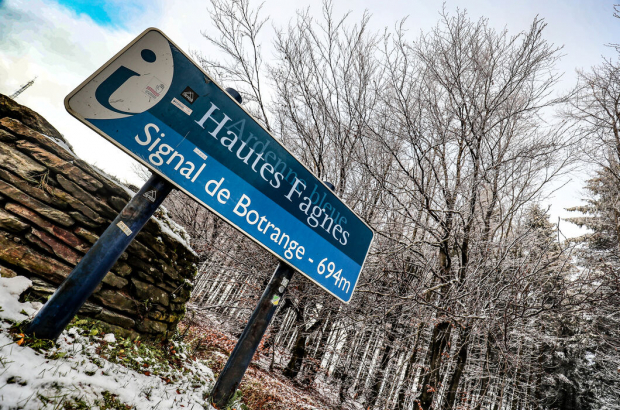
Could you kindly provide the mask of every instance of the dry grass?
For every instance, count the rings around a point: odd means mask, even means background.
[[[268,353],[263,347],[262,341],[246,373],[240,386],[242,401],[249,409],[254,410],[329,409],[329,407],[316,391],[299,385],[283,377],[278,370],[269,373],[268,366]],[[186,333],[185,341],[192,344],[196,356],[206,361],[217,377],[223,368],[238,339],[224,331],[222,326],[211,317],[197,313],[193,319],[187,319],[180,323],[181,333]]]

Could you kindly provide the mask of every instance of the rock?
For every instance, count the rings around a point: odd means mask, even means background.
[[[163,260],[157,260],[157,262],[164,274],[175,281],[178,281],[180,278],[180,276],[174,268]]]
[[[97,327],[101,328],[105,333],[113,333],[117,336],[127,339],[134,340],[140,337],[140,334],[135,331],[131,329],[125,329],[119,326],[111,324],[102,321],[97,323]]]
[[[11,118],[3,118],[0,122],[0,126],[7,130],[11,131],[14,135],[19,136],[44,147],[63,159],[68,160],[72,160],[75,156],[62,147],[56,142],[50,138],[26,126],[21,122]],[[61,142],[68,146],[64,140]]]
[[[122,288],[128,284],[128,280],[118,276],[111,272],[108,272],[104,278],[102,282],[116,288]]]
[[[0,208],[0,228],[7,231],[17,233],[21,232],[29,228],[29,225],[23,221],[19,218],[8,212]]]
[[[91,302],[87,301],[86,301],[79,310],[78,313],[82,315],[85,315],[94,316],[100,313],[103,309],[102,307]]]
[[[35,245],[41,250],[50,254],[54,254],[54,253],[51,247],[46,244],[40,239],[31,233],[29,233],[25,235],[25,236],[28,241]]]
[[[10,171],[20,176],[26,180],[34,183],[38,182],[33,178],[37,175],[42,174],[48,170],[41,164],[15,149],[1,142],[0,143],[0,166],[5,169]]]
[[[38,230],[32,227],[32,233],[52,249],[53,253],[65,261],[69,263],[74,266],[78,264],[82,257],[65,245],[59,242],[52,237],[46,233]]]
[[[185,288],[185,286],[181,286],[180,288],[176,290],[174,294],[171,295],[173,298],[170,300],[175,303],[184,303],[188,301],[191,296],[191,290]]]
[[[62,187],[72,195],[87,206],[101,214],[102,216],[110,219],[114,219],[118,213],[100,200],[94,197],[81,188],[76,184],[68,180],[61,175],[57,175],[56,178]]]
[[[159,236],[148,233],[143,229],[137,236],[138,239],[157,252],[161,256],[168,258],[167,252],[167,248]]]
[[[49,283],[43,280],[36,278],[30,278],[32,285],[30,289],[33,293],[45,298],[51,295],[56,291],[56,287]]]
[[[152,216],[147,222],[144,227],[142,231],[151,234],[153,238],[154,237],[160,236],[162,234],[162,230],[160,225]]]
[[[142,332],[154,334],[162,333],[166,332],[168,327],[165,323],[147,319],[145,319],[137,324],[136,329]]]
[[[155,283],[155,278],[151,275],[149,275],[145,273],[142,271],[137,271],[137,273],[136,273],[139,278],[145,281],[149,282],[153,284]]]
[[[152,307],[151,311],[157,311],[161,313],[166,313],[167,311],[168,310],[164,307],[160,305],[152,305]]]
[[[95,229],[101,226],[105,221],[98,223],[95,222],[91,219],[85,216],[82,213],[75,211],[71,212],[69,212],[70,217],[71,216],[77,221],[81,224],[86,226],[92,229]]]
[[[169,302],[169,298],[167,293],[159,288],[155,286],[138,280],[132,277],[131,281],[135,287],[136,293],[140,300],[149,300],[155,303],[158,303],[164,306],[168,306]]]
[[[17,273],[14,271],[8,268],[1,266],[0,267],[0,277],[5,278],[12,278],[17,276]]]
[[[0,169],[0,178],[11,184],[27,194],[56,208],[66,208],[67,206],[66,202],[60,200],[52,196],[47,192],[37,186],[32,186],[27,182],[7,171]],[[48,186],[48,189],[52,190],[56,188]],[[41,186],[43,184],[43,177]]]
[[[156,269],[151,265],[144,262],[138,258],[131,258],[128,260],[128,264],[133,267],[140,271],[144,272],[152,277],[153,277],[153,281],[159,281],[163,280],[163,275],[160,271]]]
[[[124,199],[114,196],[113,196],[109,198],[109,202],[113,209],[114,208],[117,212],[121,212],[124,208],[128,201]]]
[[[116,290],[105,289],[107,290],[101,290],[92,296],[105,306],[132,314],[138,314],[138,302],[126,295]]]
[[[157,286],[165,290],[170,294],[171,294],[177,289],[179,285],[177,284],[166,283],[166,282],[161,281],[157,283]]]
[[[152,251],[138,241],[137,240],[133,240],[128,247],[129,252],[141,259],[144,262],[151,262],[156,256],[153,251]]]
[[[106,309],[101,309],[100,313],[94,316],[95,318],[103,321],[107,323],[119,326],[126,329],[131,328],[135,325],[135,321],[128,317],[121,314],[110,311]]]
[[[85,173],[73,164],[73,161],[66,161],[34,144],[24,141],[18,141],[17,146],[21,149],[28,151],[30,155],[56,173],[62,174],[78,184],[88,191],[94,192],[103,187],[103,184],[95,178]]]
[[[76,158],[74,164],[79,167],[86,172],[90,174],[103,181],[104,185],[104,190],[109,192],[115,196],[122,198],[128,201],[132,198],[134,194],[130,194],[127,190],[120,186],[120,182],[114,180],[114,178],[97,169],[84,161],[82,159]]]
[[[8,203],[5,207],[7,210],[28,220],[41,228],[50,234],[61,240],[75,249],[85,253],[90,248],[84,242],[72,233],[56,226],[44,220],[36,214],[28,209],[20,205],[12,203]]]
[[[170,309],[174,312],[181,312],[184,314],[186,310],[185,304],[181,303],[170,303]]]
[[[115,273],[123,277],[127,276],[133,271],[131,267],[125,263],[121,262],[118,262],[113,266],[112,271]]]
[[[53,195],[67,203],[71,207],[76,210],[80,212],[93,221],[101,224],[107,222],[99,214],[87,206],[77,199],[73,197],[69,194],[59,189],[55,189],[52,193]]]
[[[35,252],[30,248],[24,245],[17,244],[5,237],[0,235],[0,259],[10,264],[26,270],[38,276],[41,276],[56,283],[60,283],[71,273],[71,268],[53,259]]]
[[[34,111],[27,107],[21,105],[8,97],[4,95],[0,94],[0,118],[9,117],[17,120],[34,130],[61,140],[66,143],[66,142],[60,133],[44,118]]]
[[[179,320],[183,316],[181,315],[171,313],[156,311],[151,311],[146,315],[150,318],[155,320],[169,323],[173,323]]]
[[[192,280],[196,277],[197,273],[197,265],[193,264],[189,264],[185,263],[186,264],[181,264],[177,267],[176,271],[180,273],[180,276],[186,279],[191,281]],[[184,261],[187,262],[187,260]]]
[[[69,215],[59,210],[53,208],[33,198],[11,185],[0,180],[0,192],[1,192],[12,199],[24,205],[45,217],[59,224],[67,227],[71,226],[76,222]]]
[[[94,244],[99,238],[100,237],[91,232],[81,227],[76,227],[73,231],[76,235],[86,240],[91,244]]]
[[[0,141],[7,142],[14,142],[17,138],[12,134],[2,129],[0,129]]]

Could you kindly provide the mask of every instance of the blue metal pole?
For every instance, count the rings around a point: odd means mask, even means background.
[[[236,345],[215,384],[210,396],[211,402],[218,408],[225,408],[237,389],[249,365],[272,318],[294,272],[294,268],[284,262],[280,262],[260,299]],[[330,190],[334,191],[334,184],[324,181]]]
[[[211,394],[211,401],[217,408],[224,409],[235,392],[240,383],[265,332],[270,323],[280,301],[294,272],[293,268],[284,262],[280,262],[258,303],[225,366],[219,376]]]
[[[174,187],[160,176],[153,174],[136,195],[129,201],[125,207],[78,264],[67,278],[27,326],[25,332],[38,338],[55,340],[65,328],[110,270],[124,251]]]

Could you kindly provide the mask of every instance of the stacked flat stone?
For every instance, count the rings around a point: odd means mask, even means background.
[[[45,300],[68,275],[132,196],[129,191],[75,156],[62,136],[42,116],[0,94],[0,275],[7,277],[19,275],[29,277],[34,283],[29,293]],[[94,318],[103,322],[106,331],[113,331],[124,337],[136,337],[140,334],[152,338],[161,339],[171,337],[185,312],[185,304],[189,298],[198,260],[194,252],[160,226],[168,222],[151,218],[81,310],[80,315]]]

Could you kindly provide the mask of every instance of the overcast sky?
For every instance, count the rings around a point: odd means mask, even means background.
[[[9,95],[37,75],[36,83],[16,100],[46,117],[71,143],[80,157],[127,181],[140,183],[130,168],[133,160],[65,112],[63,102],[65,96],[143,30],[149,27],[158,27],[186,51],[212,52],[200,32],[211,30],[205,0],[75,0],[0,0],[0,93]],[[565,74],[557,92],[570,88],[575,83],[575,69],[586,69],[600,62],[603,56],[613,57],[615,52],[604,45],[620,41],[620,20],[613,18],[613,1],[593,0],[529,0],[508,2],[493,0],[411,0],[407,1],[387,0],[343,1],[334,0],[336,15],[351,12],[350,20],[354,23],[366,9],[372,14],[372,28],[378,31],[407,16],[411,38],[435,25],[443,3],[447,10],[466,9],[471,18],[488,17],[490,25],[498,29],[506,28],[514,34],[526,29],[537,15],[549,23],[544,36],[550,42],[563,47],[564,56],[557,68]],[[265,0],[263,10],[265,16],[270,16],[271,23],[265,31],[263,41],[268,44],[275,27],[284,27],[295,15],[296,10],[310,7],[311,14],[319,16],[321,9],[320,1],[282,0]],[[581,196],[582,177],[573,176],[573,180],[549,201],[553,218],[569,215],[562,208],[577,205]],[[561,226],[564,233],[571,237],[579,232],[577,228],[565,222]],[[270,47],[265,47],[265,60],[270,58]]]

